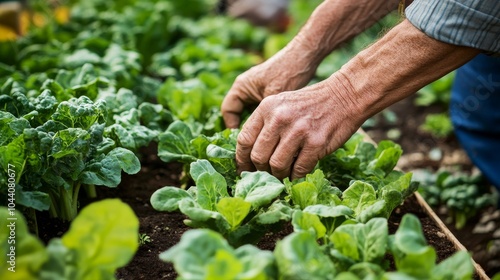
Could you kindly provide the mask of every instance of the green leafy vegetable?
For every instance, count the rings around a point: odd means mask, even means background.
[[[267,230],[278,226],[283,222],[291,219],[290,207],[276,200],[285,187],[280,181],[266,172],[244,172],[241,179],[237,181],[234,187],[234,197],[229,194],[227,184],[223,176],[215,170],[207,160],[199,160],[191,164],[191,173],[197,186],[190,187],[187,191],[174,187],[165,187],[156,191],[151,198],[151,204],[158,211],[174,211],[178,210],[188,216],[189,220],[185,221],[188,226],[209,228],[220,232],[233,245],[239,245],[258,241]]]
[[[1,248],[3,258],[1,276],[6,279],[114,279],[114,274],[117,269],[127,264],[132,258],[138,247],[138,233],[139,221],[130,207],[117,199],[109,199],[91,204],[83,209],[76,219],[72,223],[69,230],[60,238],[53,238],[46,248],[39,239],[28,232],[24,218],[20,213],[11,211],[6,208],[0,208],[0,216],[5,220],[14,216],[18,219],[12,221],[12,228],[5,227],[0,230],[0,241],[4,244]],[[9,265],[9,254],[14,254],[14,261]],[[15,231],[15,242],[7,242]],[[10,243],[12,247],[6,246]]]

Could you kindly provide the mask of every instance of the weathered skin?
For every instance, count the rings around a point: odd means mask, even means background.
[[[321,60],[340,44],[364,30],[397,6],[399,1],[373,1],[327,0],[318,7],[296,37],[282,50],[267,61],[250,69],[238,77],[222,103],[222,113],[227,127],[237,127],[240,122],[240,114],[246,105],[260,103],[243,127],[238,138],[236,157],[239,170],[265,170],[280,178],[300,178],[312,171],[318,160],[340,147],[361,125],[365,120],[392,104],[413,94],[422,87],[464,64],[481,51],[475,49],[447,44],[428,37],[405,19],[378,41],[360,53],[338,71],[325,80],[311,86],[303,87],[309,82]]]

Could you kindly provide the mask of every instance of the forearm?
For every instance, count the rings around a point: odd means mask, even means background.
[[[339,98],[347,98],[350,104],[357,109],[362,119],[366,119],[392,104],[411,95],[427,84],[454,70],[471,59],[481,51],[476,49],[448,44],[432,39],[417,29],[409,22],[405,20],[389,32],[382,38],[374,44],[360,53],[337,72],[331,76],[332,82],[341,82],[351,96],[343,96]]]
[[[287,47],[300,49],[304,56],[310,56],[310,59],[313,64],[319,64],[329,53],[340,45],[363,31],[375,23],[391,11],[397,9],[399,0],[325,0],[322,4],[318,6],[294,39],[290,43]]]

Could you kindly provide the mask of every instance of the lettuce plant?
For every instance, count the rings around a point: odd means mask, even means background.
[[[247,243],[255,243],[267,232],[273,228],[280,226],[282,222],[290,220],[290,208],[285,202],[277,200],[284,188],[283,184],[277,179],[266,172],[244,172],[231,190],[223,176],[215,170],[207,160],[199,160],[192,163],[190,171],[196,185],[185,190],[175,187],[165,187],[158,190],[151,196],[151,203],[154,209],[161,211],[179,211],[185,214],[189,219],[184,222],[189,226],[199,228],[209,228],[220,232],[232,245],[237,246]]]
[[[389,238],[389,250],[393,254],[396,265],[397,273],[388,273],[388,279],[399,279],[400,274],[403,273],[416,279],[472,279],[474,269],[471,257],[469,253],[465,251],[459,251],[436,265],[436,253],[434,248],[428,245],[422,230],[420,222],[416,216],[408,214],[404,216],[395,234]]]
[[[327,236],[326,243],[318,242],[318,232],[309,219],[302,219],[302,221],[311,225],[288,235],[278,242],[273,253],[247,245],[234,249],[221,234],[205,229],[188,230],[181,238],[181,242],[161,254],[160,258],[164,261],[172,263],[182,279],[347,279],[351,280],[374,279],[423,279],[441,280],[450,279],[471,279],[474,269],[470,255],[464,251],[458,252],[437,264],[434,247],[428,246],[417,217],[408,213],[403,218],[400,226],[395,234],[389,235],[388,230],[387,218],[374,218],[366,223],[348,223],[341,225],[332,233]],[[395,268],[390,268],[387,256],[391,256],[395,261]]]
[[[4,227],[0,230],[1,252],[0,278],[5,279],[35,280],[69,279],[81,280],[86,279],[100,280],[109,279],[114,279],[114,274],[117,269],[127,264],[133,257],[138,247],[138,236],[139,221],[130,207],[117,199],[107,199],[87,205],[72,222],[69,230],[60,238],[53,238],[46,247],[37,237],[29,233],[23,216],[18,212],[12,212],[4,207],[0,207],[0,219],[5,220],[14,215],[17,219],[15,223],[16,243],[7,243],[10,233],[8,227]],[[15,272],[8,270],[10,246],[14,246],[16,259],[15,264]]]
[[[416,185],[411,182],[412,174],[392,173],[394,175],[389,178],[386,178],[384,184],[379,184],[377,189],[369,183],[361,180],[355,180],[351,181],[349,187],[342,192],[339,188],[333,186],[331,182],[326,179],[322,170],[316,169],[313,173],[307,174],[305,178],[292,181],[285,179],[286,192],[289,194],[284,198],[292,205],[297,206],[305,212],[312,211],[317,212],[323,220],[329,217],[333,218],[338,216],[323,216],[319,213],[329,213],[332,211],[345,214],[346,218],[354,219],[359,222],[365,222],[374,217],[381,217],[388,218],[394,209],[398,206],[410,195],[416,190]],[[340,221],[335,222],[331,220],[327,222],[330,233],[334,228],[334,224],[338,225]]]
[[[196,123],[190,126],[188,123],[177,120],[170,124],[167,130],[159,135],[158,155],[160,159],[166,162],[171,162],[176,161],[184,164],[184,177],[182,180],[184,189],[191,178],[189,168],[190,164],[200,159],[207,159],[217,171],[223,175],[229,185],[232,186],[237,176],[236,173],[235,153],[236,147],[236,138],[239,131],[235,129],[226,129],[211,136],[207,136],[201,133],[201,128],[196,128]]]
[[[389,140],[380,141],[377,146],[371,143],[363,141],[364,137],[360,134],[354,134],[343,146],[331,154],[320,160],[317,167],[325,173],[325,177],[337,187],[344,191],[347,188],[352,180],[360,180],[369,183],[376,189],[397,179],[403,173],[393,170],[397,163],[402,153],[401,147],[397,144]]]
[[[421,180],[421,187],[419,191],[430,206],[437,207],[441,205],[446,206],[449,212],[449,216],[447,222],[454,223],[455,228],[460,229],[464,227],[470,219],[476,216],[481,209],[492,206],[496,206],[498,202],[499,194],[493,190],[481,174],[471,175],[460,173],[453,174],[447,171],[440,171],[435,174],[430,174]]]
[[[175,245],[168,250],[160,254],[160,259],[166,262],[173,262],[176,271],[181,279],[260,279],[264,280],[269,279],[276,279],[276,272],[275,259],[272,252],[261,250],[252,245],[244,245],[235,249],[228,244],[227,240],[222,237],[219,233],[206,229],[196,229],[187,231],[182,237],[180,242]]]

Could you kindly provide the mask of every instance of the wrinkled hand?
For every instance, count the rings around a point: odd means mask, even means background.
[[[237,77],[231,88],[225,97],[222,104],[221,109],[226,127],[231,128],[235,128],[239,127],[241,120],[241,114],[246,106],[259,104],[265,97],[279,93],[284,91],[295,90],[304,86],[308,83],[314,74],[319,63],[318,59],[307,57],[304,50],[296,46],[286,47],[271,58],[261,64],[253,67]]]
[[[311,172],[319,160],[341,146],[361,125],[364,120],[356,100],[352,100],[349,87],[343,86],[342,83],[347,84],[332,76],[327,80],[299,90],[286,92],[264,98],[260,104],[244,125],[238,137],[237,144],[236,159],[239,171],[252,170],[259,170],[268,171],[278,178],[290,177],[293,179],[302,177]]]

